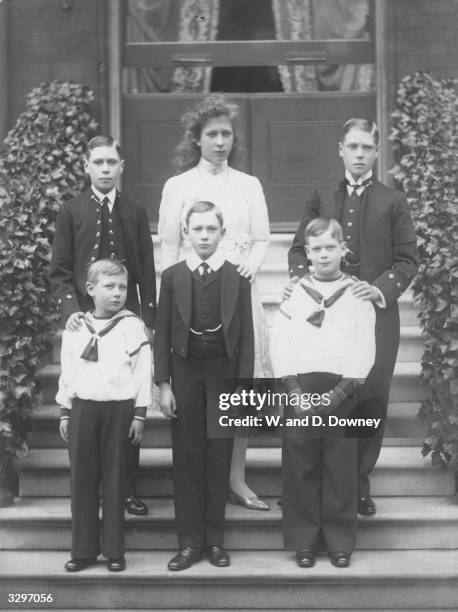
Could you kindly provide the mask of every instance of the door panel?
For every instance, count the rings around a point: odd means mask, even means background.
[[[272,231],[290,231],[295,230],[307,197],[314,188],[342,177],[342,163],[338,154],[338,144],[341,126],[348,118],[356,116],[375,118],[375,96],[371,94],[333,94],[291,95],[287,97],[273,94],[251,96],[251,132],[250,145],[252,153],[251,173],[258,177],[263,186],[268,204]]]
[[[202,99],[201,95],[136,94],[123,97],[123,154],[126,160],[126,165],[123,175],[123,190],[144,205],[147,210],[152,230],[156,231],[159,207],[163,185],[174,173],[172,162],[174,155],[174,149],[181,139],[183,131],[180,120],[184,112]],[[248,132],[248,111],[249,99],[245,96],[227,96],[227,98],[240,106],[240,129],[244,137]],[[249,153],[239,169],[249,171],[250,161]]]

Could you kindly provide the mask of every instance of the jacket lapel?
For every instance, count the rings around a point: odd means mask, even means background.
[[[132,234],[132,229],[133,225],[130,213],[130,209],[128,205],[122,195],[119,191],[117,191],[115,200],[119,215],[122,229],[126,242],[131,244],[135,244],[135,238]]]
[[[367,209],[369,205],[369,201],[373,195],[373,191],[376,184],[375,178],[372,179],[372,184],[367,187],[363,192],[363,195],[361,203],[360,226],[360,261],[364,259],[367,251],[367,244],[365,244],[365,240],[366,233],[365,229],[367,216]]]
[[[134,218],[132,218],[132,213],[131,208],[123,197],[121,193],[117,190],[115,204],[117,208],[119,216],[121,228],[125,241],[127,254],[127,260],[129,264],[130,273],[134,273],[137,274],[137,271],[141,269],[140,262],[138,256],[138,250],[137,241],[134,230],[136,226]]]
[[[85,193],[83,202],[86,208],[85,211],[85,217],[88,221],[87,224],[88,228],[91,228],[91,234],[93,233],[94,239],[96,234],[97,228],[97,221],[99,218],[97,212],[98,205],[96,201],[93,200],[93,193],[91,189]],[[92,235],[91,236],[91,242],[92,240]]]
[[[236,269],[225,261],[222,268],[221,285],[221,321],[224,329],[226,332],[233,317],[239,294],[239,275]]]
[[[334,199],[334,208],[332,216],[335,219],[340,222],[342,218],[343,212],[346,193],[346,185],[345,181],[340,181],[338,188],[335,192]]]
[[[192,285],[191,287],[192,279],[191,272],[184,261],[182,264],[174,270],[173,279],[173,287],[175,294],[177,297],[176,302],[179,313],[187,330],[190,330],[192,303]]]

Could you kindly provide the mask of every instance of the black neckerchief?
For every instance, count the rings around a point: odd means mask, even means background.
[[[130,313],[123,314],[121,313],[115,315],[98,333],[86,315],[82,318],[88,330],[92,335],[87,345],[80,356],[83,359],[94,362],[98,361],[98,339],[104,336],[110,331],[124,318],[137,315]]]
[[[325,316],[325,310],[331,307],[344,293],[348,287],[348,285],[339,288],[330,296],[326,298],[317,290],[311,286],[301,282],[301,286],[314,301],[319,304],[319,308],[310,315],[306,320],[313,325],[317,327],[321,327]],[[311,275],[307,275],[303,278],[311,278]]]

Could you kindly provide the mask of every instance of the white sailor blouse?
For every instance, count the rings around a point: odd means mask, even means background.
[[[325,372],[340,375],[344,378],[358,379],[362,383],[367,376],[375,360],[375,311],[371,302],[362,300],[352,295],[350,288],[354,281],[347,275],[343,274],[339,279],[332,281],[319,281],[309,274],[296,283],[291,297],[282,303],[274,318],[271,335],[272,358],[276,378],[314,372]]]
[[[144,416],[146,409],[152,402],[151,350],[142,319],[127,310],[123,310],[109,319],[97,319],[90,313],[86,313],[81,328],[76,332],[64,330],[62,338],[61,363],[62,368],[56,402],[64,408],[70,409],[73,397],[96,401],[119,401],[133,399],[137,416]]]

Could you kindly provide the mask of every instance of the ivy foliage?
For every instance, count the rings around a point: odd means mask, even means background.
[[[425,350],[422,360],[422,381],[431,388],[431,398],[423,401],[418,414],[428,428],[422,454],[432,453],[433,463],[458,464],[458,199],[457,195],[458,175],[458,99],[452,80],[433,78],[429,73],[416,73],[401,80],[397,94],[397,109],[392,113],[393,127],[390,137],[398,154],[398,164],[394,172],[395,179],[400,183],[412,205],[418,239],[420,266],[413,288],[420,307],[419,321],[425,336]]]
[[[57,308],[51,295],[47,277],[47,269],[50,257],[50,246],[54,233],[56,213],[63,201],[81,192],[85,188],[86,180],[81,161],[87,142],[94,134],[97,124],[88,110],[94,96],[90,89],[75,83],[54,81],[39,86],[27,96],[26,107],[5,140],[0,157],[0,391],[0,466],[2,462],[2,455],[25,454],[28,449],[29,414],[37,398],[38,389],[35,378],[35,372],[48,349],[51,334],[56,328]]]

